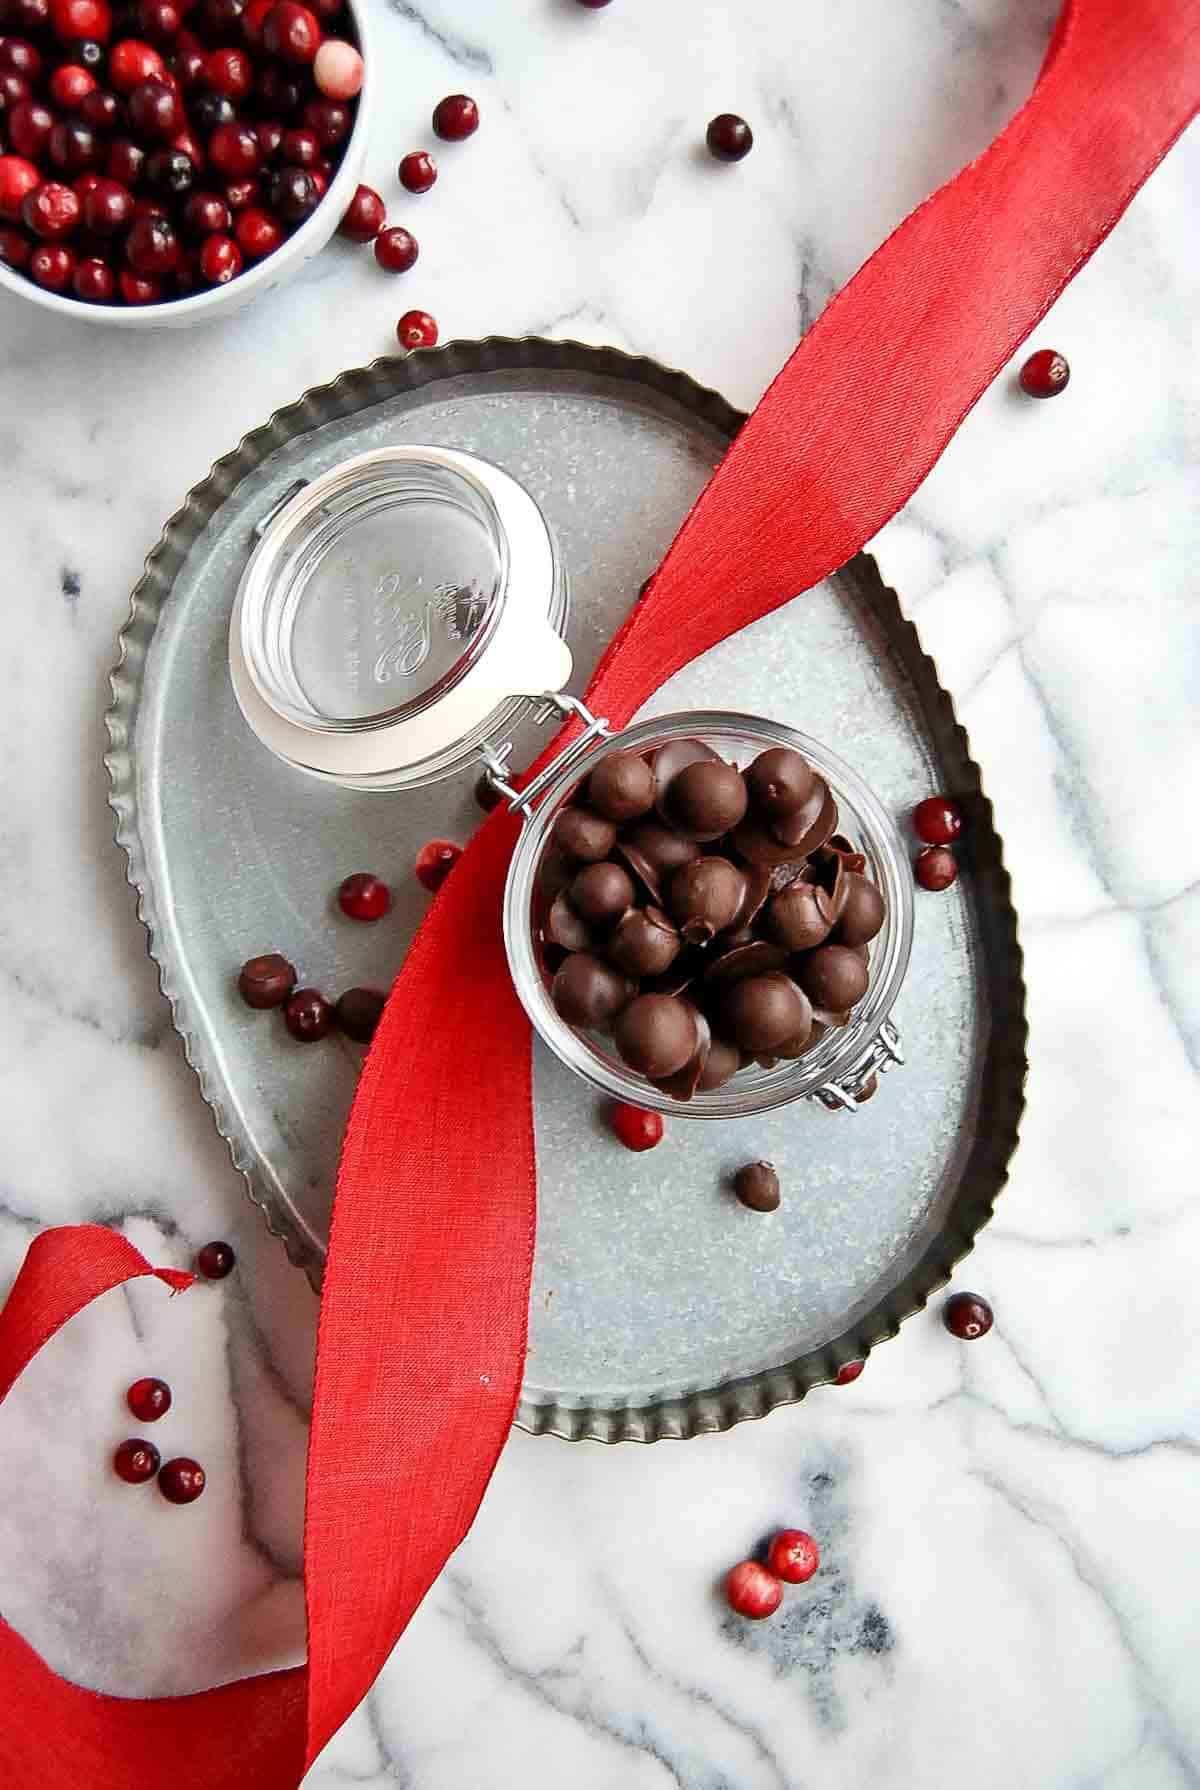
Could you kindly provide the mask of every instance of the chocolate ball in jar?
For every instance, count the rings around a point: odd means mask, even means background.
[[[652,1080],[664,1079],[683,1069],[695,1054],[699,1037],[696,1010],[679,996],[644,994],[636,997],[620,1014],[614,1027],[614,1036],[620,1056],[630,1068]]]
[[[570,885],[568,897],[573,908],[585,920],[598,925],[615,922],[634,904],[634,886],[629,873],[616,863],[603,862],[590,865],[579,873]]]
[[[648,814],[654,804],[655,792],[654,774],[647,762],[637,753],[619,751],[608,754],[592,772],[587,784],[586,799],[588,806],[605,819],[621,824]]]
[[[577,862],[586,863],[601,862],[609,856],[616,842],[617,829],[614,823],[582,807],[573,805],[566,808],[557,816],[554,826],[554,840],[566,857]]]
[[[636,991],[633,983],[625,976],[589,953],[576,952],[566,958],[554,977],[551,994],[556,1011],[570,1024],[586,1029],[605,1030],[628,1003]]]
[[[746,785],[739,771],[722,761],[701,761],[685,766],[668,785],[663,802],[663,810],[669,822],[686,837],[701,843],[715,841],[738,824],[746,814],[749,799]]]
[[[728,992],[723,1003],[724,1027],[743,1050],[756,1054],[772,1052],[785,1045],[792,1046],[810,1035],[812,1023],[812,1008],[808,995],[785,974],[779,971],[738,981]]]

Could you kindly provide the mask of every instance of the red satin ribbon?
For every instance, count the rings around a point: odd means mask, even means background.
[[[345,1141],[321,1309],[308,1468],[305,1549],[309,1665],[184,1698],[128,1702],[79,1690],[57,1677],[12,1630],[0,1625],[1,1781],[44,1790],[289,1789],[367,1691],[419,1602],[472,1521],[510,1427],[522,1377],[535,1218],[529,1027],[511,989],[501,941],[501,895],[516,823],[498,812],[471,844],[414,942],[364,1069]],[[1108,231],[1200,104],[1200,0],[1073,0],[1065,7],[1033,96],[987,152],[911,215],[831,304],[759,404],[602,662],[587,694],[591,707],[620,725],[681,664],[836,570],[908,500],[980,394]],[[52,1333],[95,1295],[150,1266],[120,1237],[85,1226],[46,1234],[33,1244],[0,1318],[0,1397]]]

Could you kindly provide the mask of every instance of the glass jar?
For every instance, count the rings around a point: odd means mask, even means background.
[[[615,735],[597,734],[575,744],[518,803],[526,821],[510,866],[504,901],[505,943],[517,993],[539,1035],[561,1061],[605,1094],[643,1108],[683,1118],[716,1119],[750,1116],[802,1098],[816,1098],[832,1109],[856,1110],[874,1075],[903,1061],[898,1035],[889,1018],[907,968],[912,942],[914,906],[912,870],[891,819],[860,776],[822,744],[780,723],[736,713],[700,711],[648,719]],[[885,925],[871,944],[870,986],[845,1027],[833,1028],[800,1057],[767,1070],[752,1064],[716,1090],[698,1092],[686,1103],[663,1092],[624,1064],[607,1038],[577,1030],[559,1016],[550,997],[550,977],[543,964],[538,936],[538,879],[557,817],[601,758],[616,748],[643,752],[680,738],[696,738],[741,768],[771,746],[793,747],[821,772],[838,804],[839,830],[867,859],[869,873],[885,898]]]

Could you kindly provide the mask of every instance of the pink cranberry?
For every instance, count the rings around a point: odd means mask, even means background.
[[[25,226],[38,236],[47,240],[57,240],[70,235],[80,222],[81,202],[71,187],[57,182],[46,182],[27,194],[22,203],[21,216]]]
[[[818,1546],[812,1536],[797,1529],[785,1529],[775,1535],[768,1550],[767,1567],[778,1579],[788,1583],[803,1583],[810,1579],[818,1569],[820,1561]]]
[[[375,240],[374,253],[378,265],[387,271],[398,273],[406,271],[412,267],[418,258],[419,250],[416,239],[405,229],[398,227],[383,230]]]
[[[19,219],[25,198],[41,185],[41,175],[33,162],[18,155],[2,155],[0,159],[0,217],[13,223]]]
[[[123,115],[121,103],[113,93],[97,89],[85,95],[79,107],[80,115],[84,122],[100,133],[106,134],[116,129]]]
[[[236,1256],[231,1244],[221,1240],[216,1240],[206,1244],[197,1252],[196,1261],[197,1272],[205,1278],[213,1281],[225,1279],[232,1271],[236,1263]]]
[[[114,299],[116,288],[115,276],[109,264],[96,256],[80,262],[74,273],[73,285],[76,296],[82,300],[94,303],[109,303]]]
[[[310,100],[303,108],[302,121],[305,126],[315,132],[323,148],[328,151],[337,147],[349,133],[351,125],[351,113],[346,105],[332,100]]]
[[[199,265],[202,277],[210,285],[226,285],[242,271],[243,263],[241,252],[235,240],[227,234],[213,234],[205,240],[200,250]]]
[[[144,1377],[135,1381],[127,1390],[126,1402],[130,1411],[140,1422],[148,1423],[160,1420],[171,1407],[172,1397],[170,1386],[160,1378]]]
[[[158,1487],[163,1497],[174,1504],[183,1505],[193,1502],[203,1493],[206,1485],[206,1475],[202,1466],[194,1460],[187,1457],[177,1457],[163,1464],[158,1474]]]
[[[916,880],[921,887],[932,892],[940,892],[950,887],[957,879],[959,868],[952,852],[946,846],[928,846],[918,854],[915,861],[914,872]]]
[[[408,351],[435,345],[438,338],[437,324],[431,315],[423,311],[411,310],[401,317],[396,325],[397,337],[401,346]]]
[[[55,121],[52,113],[39,103],[29,100],[18,105],[8,114],[8,127],[10,146],[14,153],[35,162],[41,159]]]
[[[432,118],[433,129],[440,138],[447,141],[460,141],[472,135],[478,128],[480,120],[478,107],[473,98],[463,94],[455,94],[445,97],[435,108]]]
[[[34,248],[29,260],[29,273],[34,282],[45,289],[55,292],[63,292],[72,279],[77,263],[77,257],[71,249],[60,243],[43,243]]]
[[[97,90],[97,82],[89,71],[77,65],[67,64],[54,70],[49,83],[51,97],[62,110],[72,112],[79,110],[85,98]]]
[[[298,1042],[314,1042],[325,1037],[333,1025],[334,1008],[316,989],[303,988],[295,991],[283,1007],[284,1022],[291,1036]]]
[[[145,276],[156,277],[172,272],[179,262],[179,246],[177,236],[166,217],[144,215],[135,218],[126,240],[125,251],[127,260],[134,271]]]
[[[22,77],[28,83],[35,84],[40,80],[43,69],[43,57],[35,45],[19,37],[12,36],[0,39],[0,72],[12,73]]]
[[[362,922],[373,922],[383,917],[390,910],[391,898],[388,886],[375,874],[362,872],[349,875],[341,884],[338,891],[338,905],[347,917]]]
[[[93,40],[102,44],[108,41],[112,28],[112,16],[107,0],[51,0],[51,20],[56,34],[62,41]]]
[[[15,228],[0,226],[0,263],[19,271],[23,271],[28,267],[32,246],[27,236]]]
[[[658,1113],[645,1110],[631,1104],[618,1102],[613,1104],[610,1110],[610,1121],[614,1134],[627,1150],[639,1153],[655,1148],[663,1139],[665,1128],[662,1116]]]
[[[321,26],[313,12],[296,0],[280,0],[265,16],[262,29],[263,44],[268,53],[294,65],[303,66],[313,62],[321,43]]]
[[[205,65],[205,78],[210,88],[237,102],[249,95],[253,88],[254,68],[249,55],[239,48],[221,48],[210,52]]]
[[[783,1588],[778,1578],[764,1566],[754,1560],[747,1560],[734,1567],[727,1576],[725,1582],[725,1595],[730,1607],[737,1613],[754,1621],[770,1617],[778,1608],[782,1600]]]
[[[426,151],[408,153],[400,162],[398,172],[400,181],[407,191],[416,194],[424,194],[435,184],[437,177],[437,168],[434,160]]]
[[[845,1363],[838,1371],[834,1378],[833,1385],[842,1386],[852,1383],[862,1374],[866,1361],[858,1360]]]
[[[138,144],[127,138],[118,138],[111,144],[106,165],[106,174],[122,186],[132,189],[140,182],[145,167],[146,153]]]
[[[235,232],[238,244],[245,256],[252,260],[260,260],[272,253],[278,248],[283,240],[283,231],[279,223],[271,214],[259,207],[248,207],[238,213]]]
[[[364,66],[362,56],[353,45],[343,40],[331,39],[321,44],[314,61],[313,70],[315,83],[320,91],[328,98],[339,101],[350,100],[361,91],[364,78]]]
[[[417,879],[425,889],[432,893],[440,889],[462,854],[462,848],[455,843],[442,839],[433,839],[422,846],[416,858],[414,867]]]
[[[113,1466],[118,1476],[128,1484],[143,1484],[152,1479],[159,1470],[160,1456],[156,1447],[150,1442],[140,1439],[130,1439],[123,1442],[114,1453]]]
[[[969,1292],[959,1292],[948,1298],[943,1307],[943,1322],[949,1331],[961,1340],[977,1340],[989,1332],[993,1325],[994,1315],[990,1304],[980,1296]]]
[[[716,159],[729,163],[740,161],[749,153],[753,145],[753,136],[750,126],[743,118],[733,114],[721,114],[711,119],[706,132],[706,140],[709,151]]]
[[[135,39],[125,39],[114,46],[109,59],[109,78],[113,87],[119,92],[127,94],[150,79],[161,78],[166,71],[162,56],[152,46]]]
[[[248,125],[236,124],[220,125],[213,133],[209,143],[209,158],[213,167],[226,177],[234,180],[248,177],[256,171],[260,163],[261,153],[256,133]]]
[[[1047,349],[1036,352],[1026,360],[1020,371],[1019,382],[1022,390],[1028,395],[1037,399],[1051,398],[1065,389],[1070,379],[1070,369],[1065,357],[1056,351]]]
[[[279,146],[283,162],[308,171],[318,166],[322,158],[322,147],[315,133],[307,128],[287,129],[283,134]]]
[[[93,165],[101,155],[100,145],[95,133],[78,118],[58,121],[51,131],[47,146],[48,157],[57,169],[68,175],[74,175]]]
[[[165,80],[156,77],[142,83],[133,89],[129,96],[129,114],[133,127],[145,137],[166,139],[185,127],[185,117],[179,95]]]
[[[380,194],[368,186],[360,183],[339,225],[339,231],[353,241],[364,244],[375,240],[386,221],[386,206]]]
[[[152,277],[138,274],[130,269],[121,269],[118,273],[118,287],[122,298],[126,304],[139,306],[158,303],[162,300],[163,292],[162,282]]]
[[[957,839],[963,830],[963,817],[958,804],[948,797],[940,795],[925,799],[916,806],[913,812],[913,825],[916,836],[928,845],[950,845]]]

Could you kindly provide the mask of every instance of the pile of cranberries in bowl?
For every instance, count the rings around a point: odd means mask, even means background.
[[[49,292],[92,305],[145,306],[223,286],[277,250],[314,213],[329,187],[351,137],[364,73],[352,16],[342,0],[90,0],[0,0],[0,262]]]

